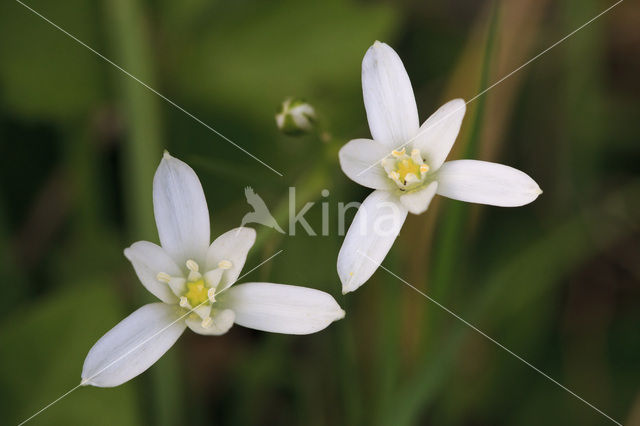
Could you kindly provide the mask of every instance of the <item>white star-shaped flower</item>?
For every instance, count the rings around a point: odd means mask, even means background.
[[[117,386],[142,373],[159,359],[188,327],[195,332],[204,335],[220,335],[226,333],[234,323],[262,331],[290,334],[308,334],[322,330],[332,322],[344,317],[344,312],[331,295],[315,289],[280,284],[255,282],[235,285],[256,235],[254,229],[241,227],[224,233],[209,245],[210,237],[209,212],[200,181],[194,171],[185,163],[165,153],[154,178],[153,187],[154,212],[161,246],[145,241],[138,241],[125,250],[125,256],[130,260],[141,283],[163,303],[150,303],[135,311],[102,337],[90,350],[85,360],[82,373],[83,383],[101,387]]]
[[[508,207],[519,206],[532,202],[542,192],[534,180],[521,171],[501,164],[472,160],[445,161],[459,132],[466,106],[462,99],[455,99],[442,106],[420,126],[416,104],[411,83],[401,60],[395,51],[386,44],[377,41],[367,51],[362,63],[362,81],[364,102],[370,129],[373,139],[354,139],[343,146],[339,153],[340,164],[344,173],[355,182],[375,190],[364,200],[347,234],[338,256],[337,267],[344,293],[353,291],[369,279],[386,256],[397,236],[408,213],[419,214],[425,212],[435,194],[463,201]]]

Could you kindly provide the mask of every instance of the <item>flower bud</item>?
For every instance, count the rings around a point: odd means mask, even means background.
[[[301,135],[312,130],[316,117],[314,108],[309,104],[300,99],[291,98],[287,98],[282,104],[275,117],[278,128],[285,134],[293,136]]]

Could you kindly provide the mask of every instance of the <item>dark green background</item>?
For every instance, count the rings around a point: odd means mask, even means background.
[[[362,201],[368,191],[345,178],[337,163],[337,149],[349,139],[369,136],[360,85],[360,64],[365,51],[378,38],[397,49],[412,80],[422,121],[442,103],[457,96],[469,99],[614,3],[594,0],[414,1],[168,1],[112,0],[28,1],[28,5],[283,173],[280,178],[13,0],[0,3],[0,414],[2,424],[16,424],[79,383],[83,358],[98,338],[138,306],[154,299],[139,284],[121,250],[139,239],[157,240],[152,211],[151,180],[164,148],[190,164],[201,178],[211,211],[213,237],[237,225],[248,210],[242,190],[251,185],[285,227],[288,186],[296,186],[299,204],[317,201],[306,218],[317,231],[321,230],[320,202],[329,203],[331,236],[283,236],[261,226],[246,271],[282,248],[284,252],[246,278],[315,287],[330,292],[348,312],[346,318],[318,334],[302,337],[266,334],[236,327],[223,337],[206,337],[187,332],[157,365],[139,377],[115,389],[80,388],[33,420],[33,425],[70,424],[244,425],[248,424],[469,425],[611,424],[608,420],[381,269],[358,292],[342,297],[334,263],[343,237],[337,236],[337,202]],[[640,214],[640,83],[640,4],[628,0],[469,105],[452,158],[475,158],[508,164],[529,173],[545,191],[533,204],[516,209],[476,206],[437,197],[427,214],[410,217],[384,265],[622,423],[640,425]],[[286,96],[304,97],[318,110],[320,133],[294,139],[277,133],[273,115]]]

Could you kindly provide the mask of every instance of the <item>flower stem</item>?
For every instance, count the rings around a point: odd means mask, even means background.
[[[455,273],[461,257],[464,255],[461,242],[465,239],[469,214],[469,204],[460,202],[452,202],[448,205],[440,223],[434,246],[439,248],[435,252],[433,267],[430,279],[430,293],[437,300],[445,302],[453,290]],[[489,20],[479,85],[480,88],[487,87],[489,83],[491,63],[494,56],[496,34],[498,26],[499,8],[498,3],[494,2]],[[486,100],[486,96],[481,96],[477,101],[470,132],[464,148],[463,158],[475,158],[477,153],[484,115]],[[432,344],[442,325],[440,312],[430,309],[426,317],[427,345]]]
[[[162,151],[160,122],[157,98],[132,79],[117,75],[118,81],[120,87],[128,136],[123,147],[123,180],[124,184],[126,213],[130,237],[135,240],[142,239],[155,240],[156,233],[152,219],[153,215],[151,192],[153,175]],[[141,3],[134,0],[112,0],[105,3],[108,30],[116,61],[138,78],[148,84],[153,85],[154,76],[152,55],[150,51],[146,24]],[[181,389],[176,350],[167,353],[152,369],[151,383],[145,383],[150,395],[153,417],[149,421],[161,425],[170,425],[179,424],[182,417],[181,406]],[[146,300],[141,291],[138,296],[138,301]]]

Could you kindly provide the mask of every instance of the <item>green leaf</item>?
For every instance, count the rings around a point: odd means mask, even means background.
[[[176,37],[171,39],[170,54],[178,58],[169,63],[177,69],[171,73],[176,92],[207,104],[226,108],[235,108],[273,123],[273,110],[286,96],[319,97],[328,93],[335,94],[347,87],[359,87],[361,60],[366,50],[376,38],[384,38],[389,35],[397,20],[397,13],[384,5],[365,5],[349,1],[335,0],[314,3],[289,0],[280,2],[243,2],[241,7],[230,6],[220,11],[221,4],[201,8],[199,16],[176,13],[173,7],[165,8],[173,14],[164,16],[162,25],[175,34],[178,28],[189,28],[192,39],[187,40]]]
[[[13,111],[30,118],[69,119],[84,113],[101,98],[101,74],[102,60],[22,5],[13,1],[0,3],[0,87],[3,94],[3,100]],[[97,36],[93,3],[76,0],[61,2],[30,1],[25,4],[96,49]]]
[[[0,325],[0,385],[5,391],[0,401],[0,411],[6,424],[18,424],[78,384],[84,359],[92,345],[125,315],[118,308],[119,303],[110,287],[93,279],[88,279],[79,285],[67,287],[64,291],[34,303],[17,307]],[[80,387],[37,416],[37,425],[55,424],[134,425],[141,423],[137,410],[136,382],[132,381],[117,388],[105,389]]]

